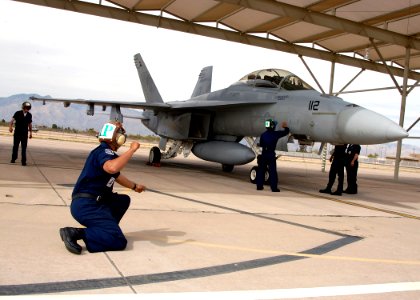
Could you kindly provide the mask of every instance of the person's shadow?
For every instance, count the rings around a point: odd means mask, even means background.
[[[180,231],[172,231],[168,228],[159,228],[161,229],[150,230],[146,230],[134,232],[125,233],[127,240],[127,245],[126,250],[132,250],[134,242],[139,241],[148,241],[156,245],[164,247],[173,246],[190,242],[195,241],[191,239],[185,240],[176,239],[171,239],[171,237],[182,237],[187,233]]]

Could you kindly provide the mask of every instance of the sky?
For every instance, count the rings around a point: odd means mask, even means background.
[[[267,68],[285,69],[295,73],[317,89],[316,84],[297,55],[215,39],[132,23],[65,11],[8,0],[0,0],[0,98],[22,93],[36,93],[42,96],[49,95],[56,98],[74,98],[131,101],[143,101],[144,99],[133,59],[135,53],[141,54],[162,96],[164,101],[185,100],[190,97],[201,69],[206,66],[213,66],[212,91],[225,88],[247,74],[255,70]],[[397,90],[382,91],[340,95],[343,99],[380,113],[398,123],[401,104],[401,96]],[[395,86],[388,74],[366,71],[350,85],[349,90]],[[329,83],[331,63],[306,57],[305,59],[325,91],[329,91]],[[411,92],[407,100],[404,128],[408,128],[420,115],[420,86]],[[338,91],[360,71],[356,68],[336,64],[335,72],[334,91]],[[410,136],[420,136],[420,123],[410,131]],[[410,140],[403,142],[420,146],[420,140]],[[402,85],[402,77],[397,79]]]

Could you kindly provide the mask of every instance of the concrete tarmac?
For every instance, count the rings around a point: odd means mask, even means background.
[[[248,172],[255,163],[236,167],[232,173],[222,173],[220,165],[200,160],[193,156],[163,161],[160,168],[146,165],[149,149],[141,147],[122,173],[137,182],[146,185],[148,191],[139,194],[115,184],[115,191],[131,195],[131,206],[120,224],[128,240],[126,251],[89,254],[82,241],[83,253],[75,256],[66,250],[58,232],[60,227],[79,226],[70,213],[71,193],[88,153],[97,145],[67,141],[35,139],[28,141],[28,166],[21,166],[19,158],[14,165],[10,163],[12,136],[0,136],[0,295],[111,295],[140,296],[144,299],[361,299],[420,299],[420,171],[401,170],[399,181],[393,181],[393,168],[376,169],[363,165],[359,169],[359,194],[338,196],[320,194],[318,190],[325,187],[329,173],[322,173],[320,161],[283,158],[277,162],[281,193],[272,193],[268,186],[260,192],[249,182]]]

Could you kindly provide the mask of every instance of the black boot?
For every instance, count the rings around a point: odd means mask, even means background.
[[[319,190],[320,193],[332,194],[330,193],[332,192],[330,186],[329,188],[328,186],[324,189]]]
[[[334,192],[330,194],[332,195],[336,195],[341,196],[343,191],[343,181],[341,180],[340,179],[337,186],[337,190]]]
[[[84,230],[80,228],[67,227],[59,229],[60,236],[66,247],[69,252],[76,254],[81,254],[82,248],[77,242],[77,240],[82,239],[84,231]]]
[[[348,190],[348,188],[345,192],[345,193],[350,194],[357,194],[357,189]]]
[[[357,185],[354,187],[349,187],[344,191],[342,192],[349,194],[357,194]]]

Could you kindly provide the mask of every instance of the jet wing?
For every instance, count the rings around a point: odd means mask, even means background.
[[[163,108],[169,109],[170,105],[163,103],[154,103],[138,102],[128,101],[130,102],[122,101],[100,100],[74,99],[54,98],[30,97],[29,99],[34,101],[53,102],[61,102],[68,105],[72,103],[79,104],[92,104],[101,106],[105,106],[120,105],[120,107],[132,108],[157,109],[165,109]]]
[[[163,103],[157,102],[150,103],[146,102],[134,102],[103,100],[70,99],[56,98],[30,97],[30,100],[48,102],[62,102],[66,106],[70,105],[71,103],[92,105],[107,106],[118,105],[121,107],[141,109],[147,109],[157,111],[182,110],[193,110],[197,109],[202,110],[215,110],[231,107],[233,107],[263,105],[274,104],[278,102],[273,100],[267,101],[245,101],[223,100],[196,100],[176,101]]]
[[[250,106],[261,105],[274,104],[278,101],[246,101],[224,100],[188,100],[186,101],[178,101],[170,102],[166,103],[169,104],[173,110],[190,110],[199,109],[216,110],[231,107]]]

